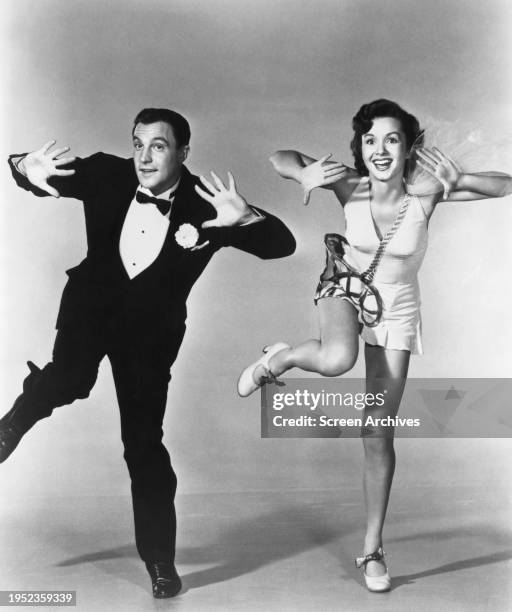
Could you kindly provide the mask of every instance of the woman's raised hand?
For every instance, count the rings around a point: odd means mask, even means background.
[[[332,154],[329,154],[302,168],[299,174],[299,180],[304,192],[304,197],[303,202],[305,206],[309,203],[310,195],[312,190],[317,187],[326,187],[335,183],[344,177],[347,171],[347,167],[341,162],[330,160]]]
[[[462,172],[457,163],[434,146],[431,150],[424,148],[417,150],[418,162],[421,168],[436,178],[443,185],[443,197],[446,201],[450,194],[456,187]]]

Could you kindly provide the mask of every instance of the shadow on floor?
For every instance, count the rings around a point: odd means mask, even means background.
[[[307,506],[290,505],[256,517],[239,521],[233,520],[229,526],[218,530],[213,541],[201,547],[182,547],[177,550],[177,564],[214,564],[213,567],[189,573],[182,577],[185,588],[192,589],[215,583],[222,582],[252,572],[259,568],[282,559],[290,558],[310,549],[324,545],[341,536],[340,525],[331,525],[322,518],[321,525],[318,516]],[[65,559],[56,565],[60,568],[87,563],[93,563],[115,559],[138,558],[135,546],[127,545]],[[139,583],[138,578],[132,581]],[[109,567],[108,573],[113,573]]]
[[[135,545],[127,545],[119,547],[86,554],[71,558],[56,564],[57,567],[65,567],[77,565],[85,563],[124,558],[138,558],[138,554]]]
[[[401,586],[413,583],[418,579],[424,578],[450,572],[458,571],[471,568],[479,567],[512,559],[512,550],[509,550],[500,552],[471,558],[449,563],[433,568],[425,570],[421,572],[393,577],[393,590]]]
[[[344,571],[343,579],[360,581],[359,570],[355,569],[352,558],[344,555],[340,556],[340,543],[333,542],[360,529],[360,517],[346,520],[341,523],[334,517],[319,516],[310,506],[287,505],[276,510],[251,518],[232,523],[216,531],[214,541],[199,547],[179,547],[177,553],[177,564],[213,564],[209,567],[183,575],[184,591],[226,581],[254,571],[269,564],[296,556],[313,548],[324,546],[332,549],[333,556],[338,558]],[[65,567],[87,563],[94,563],[116,559],[136,559],[137,563],[115,567],[109,564],[101,564],[104,571],[146,588],[147,577],[141,572],[135,545],[127,545],[70,558],[58,563],[57,567]],[[512,549],[448,563],[419,572],[393,577],[393,589],[426,577],[512,560]],[[448,528],[388,538],[388,542],[415,540],[444,540],[482,536],[488,541],[503,542],[503,534],[499,534],[492,526],[479,524],[477,528],[469,526]]]

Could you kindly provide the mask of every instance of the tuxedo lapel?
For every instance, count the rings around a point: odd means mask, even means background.
[[[203,242],[201,224],[207,218],[202,206],[198,201],[198,197],[194,189],[194,181],[189,171],[184,166],[181,178],[171,209],[169,221],[169,227],[163,247],[160,255],[168,260],[169,265],[173,267],[184,265],[184,259],[191,254],[190,249],[185,248],[178,244],[176,240],[176,233],[183,224],[189,224],[196,228],[199,233],[198,245]]]

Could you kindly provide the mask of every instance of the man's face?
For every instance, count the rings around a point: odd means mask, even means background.
[[[175,184],[180,177],[182,165],[186,158],[189,150],[188,144],[178,148],[172,128],[168,123],[161,121],[149,124],[137,123],[133,135],[133,153],[135,168],[140,185],[148,189],[156,196],[164,192]]]

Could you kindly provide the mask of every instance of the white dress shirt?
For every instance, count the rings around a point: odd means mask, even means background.
[[[119,248],[122,261],[128,276],[132,279],[152,264],[158,256],[163,246],[168,231],[170,212],[164,216],[153,203],[141,204],[134,197],[128,210],[121,232]],[[175,191],[179,183],[179,179],[173,187],[159,195],[158,199],[171,200],[171,209]],[[150,196],[154,196],[149,190],[139,186],[138,190]]]

